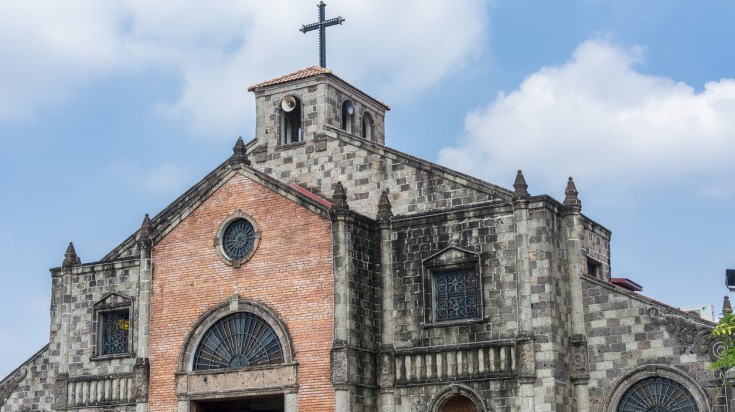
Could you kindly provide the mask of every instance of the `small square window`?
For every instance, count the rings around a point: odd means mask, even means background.
[[[433,322],[443,322],[479,318],[478,312],[479,292],[476,270],[470,267],[458,269],[434,272],[432,276],[433,318]]]
[[[592,277],[597,278],[599,279],[601,275],[601,264],[597,262],[590,259],[588,259],[587,262],[587,274]]]
[[[130,328],[129,309],[116,311],[100,312],[98,320],[98,347],[100,356],[125,354],[129,354],[129,340]]]

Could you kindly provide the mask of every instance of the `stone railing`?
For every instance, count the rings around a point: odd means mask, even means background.
[[[111,376],[78,378],[67,382],[67,407],[73,407],[118,404],[135,403],[135,394],[132,375],[127,375],[123,376]]]
[[[467,345],[442,347],[420,348],[408,350],[399,350],[395,352],[395,381],[397,385],[418,383],[450,379],[480,379],[509,377],[514,375],[516,371],[516,354],[514,343],[509,341],[496,341]]]

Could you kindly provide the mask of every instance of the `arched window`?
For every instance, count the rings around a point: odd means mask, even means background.
[[[290,95],[283,97],[281,102],[279,136],[279,144],[284,145],[301,142],[302,141],[301,112],[301,102],[297,97]]]
[[[365,112],[362,118],[361,133],[362,137],[368,140],[372,140],[373,132],[373,127],[374,125],[372,117],[369,113]]]
[[[203,335],[196,349],[193,362],[193,370],[202,370],[232,368],[241,368],[259,365],[280,364],[285,361],[281,344],[275,332],[265,320],[256,314],[248,312],[236,312],[228,315],[215,322]]]
[[[350,100],[345,100],[342,105],[342,129],[349,133],[353,133],[354,108],[354,106]]]
[[[621,398],[616,410],[618,412],[645,412],[649,411],[658,412],[699,412],[697,404],[691,393],[682,385],[674,380],[662,377],[651,377],[639,381],[628,389]]]

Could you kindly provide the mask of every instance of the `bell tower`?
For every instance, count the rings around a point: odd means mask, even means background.
[[[255,94],[256,102],[256,138],[255,147],[252,152],[256,162],[263,161],[277,153],[303,147],[307,154],[318,150],[310,146],[317,144],[329,134],[338,134],[356,139],[362,139],[383,145],[385,141],[384,118],[389,106],[371,97],[333,74],[330,69],[314,66],[251,86],[247,89]]]

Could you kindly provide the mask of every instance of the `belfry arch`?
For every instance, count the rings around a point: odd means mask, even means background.
[[[294,359],[291,341],[287,328],[272,309],[256,301],[241,299],[237,294],[229,299],[212,308],[201,316],[188,334],[180,353],[178,371],[176,375],[176,392],[180,411],[202,412],[239,407],[234,404],[266,403],[273,406],[274,411],[297,411],[298,367]]]

